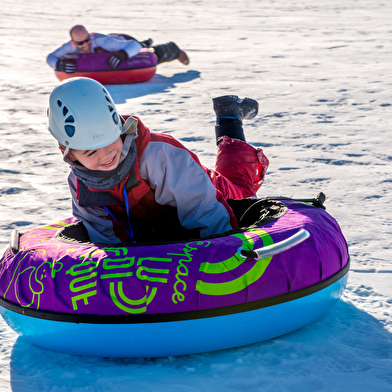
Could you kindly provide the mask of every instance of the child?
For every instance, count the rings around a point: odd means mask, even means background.
[[[261,149],[256,149],[245,142],[241,120],[254,118],[258,111],[258,102],[249,98],[241,99],[233,95],[213,99],[214,110],[217,116],[216,131],[218,148],[215,170],[208,169],[201,164],[197,156],[169,135],[150,132],[136,116],[120,116],[109,93],[100,83],[88,78],[71,78],[54,88],[49,100],[49,130],[59,143],[64,161],[70,164],[69,186],[72,196],[74,216],[83,222],[91,241],[97,243],[116,243],[164,240],[177,240],[223,233],[238,227],[238,222],[227,200],[255,197],[263,181],[269,163]]]

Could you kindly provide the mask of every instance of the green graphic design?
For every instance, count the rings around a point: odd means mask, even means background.
[[[134,257],[129,257],[131,258],[115,259],[110,259],[108,258],[103,260],[103,268],[106,270],[112,270],[128,268],[132,267],[134,264]],[[115,278],[125,277],[132,276],[133,272],[128,271],[126,272],[117,272],[106,274],[102,274],[100,278],[102,279]]]
[[[236,252],[233,256],[226,260],[216,263],[201,263],[199,271],[207,273],[217,274],[229,271],[234,269],[238,267],[245,259]],[[242,240],[242,248],[248,250],[252,250],[254,246],[254,241],[252,237],[246,233],[236,234],[230,236],[232,237],[236,237]]]
[[[49,225],[42,226],[38,226],[34,229],[46,229],[55,230],[59,230],[59,227],[55,227],[54,225],[59,225],[57,226],[65,227],[69,225],[70,224],[65,222],[59,221],[55,222],[53,222]]]
[[[169,269],[145,267],[141,264],[146,261],[163,263],[171,262],[172,258],[147,257],[139,258],[135,264],[135,257],[126,257],[122,259],[116,259],[106,258],[103,262],[103,268],[106,270],[111,270],[111,274],[105,274],[100,276],[101,279],[116,279],[128,277],[133,277],[143,281],[158,283],[167,283],[168,279]],[[140,299],[132,299],[127,297],[123,290],[123,280],[110,282],[110,295],[113,302],[117,307],[126,312],[134,314],[143,313],[147,311],[147,306],[155,298],[158,288],[146,286],[146,294]],[[116,256],[120,256],[120,250],[125,256],[129,250],[126,248],[118,249],[105,249],[106,252],[111,251],[115,251]],[[132,284],[128,279],[127,284]],[[128,269],[132,267],[134,271]],[[129,270],[124,271],[125,268]]]
[[[187,243],[183,249],[183,253],[170,253],[167,255],[178,256],[183,257],[178,261],[178,265],[176,269],[176,274],[175,276],[176,280],[173,287],[174,292],[172,296],[172,302],[176,304],[185,300],[185,292],[187,288],[187,283],[180,277],[187,277],[189,272],[186,263],[192,262],[194,255],[191,253],[198,250],[197,246],[209,247],[211,241],[196,241],[198,242]]]
[[[54,279],[56,273],[61,270],[63,265],[59,262],[54,261],[43,261],[38,267],[32,266],[26,268],[22,270],[18,270],[24,259],[30,256],[34,253],[42,253],[41,260],[47,251],[42,249],[29,252],[19,261],[17,266],[14,271],[12,278],[4,294],[4,298],[6,298],[7,293],[13,282],[15,297],[20,305],[24,307],[30,307],[34,304],[34,308],[39,309],[40,305],[40,298],[44,291],[44,279]],[[29,295],[30,297],[30,303],[23,303],[20,295],[18,291],[21,288],[26,287],[24,283],[19,283],[19,279],[27,277],[28,275],[28,286],[31,292],[27,292],[27,290],[23,293],[25,297]]]
[[[89,305],[88,298],[97,294],[97,291],[95,290],[93,291],[92,291],[80,294],[81,295],[73,296],[71,299],[73,307],[74,310],[78,310],[78,306],[77,301],[82,300],[83,300],[84,305]]]
[[[144,306],[139,308],[133,308],[123,305],[117,297],[115,291],[115,283],[110,281],[110,294],[113,301],[115,305],[124,311],[128,313],[137,314],[146,312],[147,308],[146,307],[154,298],[157,291],[157,287],[153,287],[150,294],[148,294],[149,288],[150,287],[146,286],[146,295],[142,298],[138,300],[133,300],[125,296],[122,286],[122,281],[117,282],[117,291],[119,295],[121,300],[127,304],[134,306]]]
[[[243,275],[231,281],[220,283],[209,283],[198,280],[196,284],[196,290],[203,294],[210,295],[226,295],[235,293],[242,290],[260,278],[269,264],[273,256],[260,260],[258,260],[250,270]],[[201,263],[200,270],[205,273],[212,273],[214,274],[227,272],[240,265],[245,259],[237,253],[227,260],[217,263]],[[263,246],[267,246],[273,244],[273,241],[270,235],[266,232],[260,229],[251,229],[247,231],[259,235],[263,241]],[[233,236],[243,239],[243,243],[242,247],[249,250],[253,250],[254,242],[252,238],[245,234],[237,234]]]
[[[72,294],[76,293],[93,288],[95,288],[95,290],[82,293],[71,297],[72,306],[74,310],[78,310],[78,305],[77,301],[83,300],[84,305],[89,305],[88,298],[97,294],[96,288],[97,286],[96,276],[99,275],[97,271],[91,272],[99,266],[99,260],[88,260],[92,257],[98,253],[103,252],[100,250],[92,250],[94,251],[87,252],[78,258],[81,260],[83,260],[82,263],[73,265],[66,273],[72,276],[77,276],[70,283],[69,287]],[[80,284],[82,282],[85,284]]]
[[[77,262],[68,266],[62,273],[69,276],[67,292],[56,293],[55,275],[63,268],[63,263],[55,260],[47,260],[46,249],[39,249],[28,252],[19,260],[3,297],[14,290],[13,294],[21,306],[39,309],[42,299],[41,295],[58,296],[69,303],[74,311],[82,312],[85,306],[95,307],[101,284],[109,288],[110,298],[116,307],[127,313],[138,314],[147,312],[147,307],[157,297],[163,304],[170,299],[159,297],[159,288],[169,283],[172,288],[170,295],[172,304],[178,304],[185,301],[187,293],[193,296],[195,290],[202,294],[216,296],[229,295],[240,291],[259,279],[264,273],[272,258],[270,257],[257,261],[248,260],[250,270],[244,273],[238,272],[246,259],[238,253],[241,248],[253,250],[256,239],[261,238],[264,247],[273,244],[271,236],[265,231],[258,229],[251,229],[245,232],[226,237],[229,244],[240,241],[239,246],[235,248],[232,256],[225,260],[217,262],[205,262],[200,264],[199,272],[212,275],[225,274],[226,281],[221,283],[211,283],[197,280],[195,288],[193,281],[196,277],[190,275],[190,267],[199,265],[201,248],[213,247],[210,241],[197,241],[184,244],[181,250],[175,253],[168,253],[162,257],[137,257],[131,248],[89,248],[80,255]],[[56,222],[43,228],[50,230],[58,229],[57,225],[66,225],[62,222]],[[25,259],[34,258],[35,265],[23,267]],[[66,253],[71,255],[81,250],[77,248],[67,248]],[[177,263],[169,268],[168,263]],[[211,255],[216,258],[219,254]]]
[[[30,231],[26,232],[20,239],[19,248],[20,251],[26,250],[22,248],[26,245],[26,244],[30,238],[33,238],[35,243],[41,242],[41,243],[53,240],[53,233],[49,232],[48,231],[44,237],[41,232],[37,237],[36,229],[43,229],[53,231],[58,231],[61,227],[65,227],[69,225],[70,224],[65,222],[59,221],[44,226],[39,226]],[[54,225],[58,225],[57,227]]]

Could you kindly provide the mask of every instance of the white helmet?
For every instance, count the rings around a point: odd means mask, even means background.
[[[118,114],[112,98],[104,86],[93,79],[82,77],[68,79],[53,90],[49,98],[48,119],[48,129],[53,136],[57,139],[59,143],[66,147],[65,156],[70,148],[78,150],[86,150],[97,149],[108,145],[114,142],[123,132],[121,120]]]

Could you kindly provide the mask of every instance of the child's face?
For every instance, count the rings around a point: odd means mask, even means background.
[[[123,145],[121,138],[119,137],[116,141],[109,145],[98,149],[92,150],[71,150],[69,153],[71,160],[77,160],[84,166],[88,169],[92,170],[107,171],[114,170],[119,163]]]

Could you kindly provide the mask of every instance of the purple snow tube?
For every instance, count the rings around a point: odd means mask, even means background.
[[[119,316],[132,315],[139,317],[151,315],[169,315],[192,312],[215,311],[224,312],[225,308],[233,306],[251,306],[259,301],[297,292],[326,281],[348,267],[349,256],[346,242],[337,223],[325,210],[302,202],[281,199],[273,201],[275,208],[280,211],[278,217],[257,222],[250,227],[217,236],[173,243],[154,243],[124,246],[100,246],[86,242],[79,243],[70,237],[70,233],[83,226],[73,217],[35,228],[20,236],[18,249],[8,249],[0,262],[0,298],[20,309],[48,312],[56,319],[56,314],[69,315]],[[258,260],[253,255],[255,250],[278,244],[296,234],[300,229],[309,232],[308,238],[290,249]]]
[[[116,69],[112,69],[107,63],[107,60],[113,53],[85,54],[73,54],[66,57],[75,60],[77,67],[77,72],[71,73],[67,73],[55,70],[55,74],[60,81],[70,78],[77,77],[89,77],[103,84],[124,84],[144,82],[149,80],[155,75],[157,62],[157,58],[155,54],[150,52],[146,49],[137,55],[130,58],[122,62]]]

